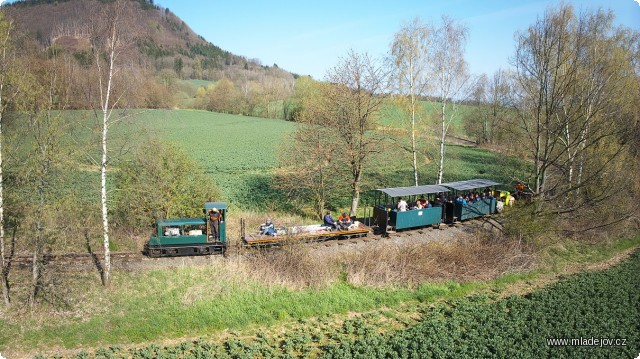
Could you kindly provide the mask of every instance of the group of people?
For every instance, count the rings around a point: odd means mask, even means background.
[[[439,205],[447,202],[452,203],[456,202],[462,204],[475,203],[481,200],[489,199],[493,199],[493,192],[488,188],[481,192],[475,191],[462,194],[452,194],[441,192],[436,195],[435,201],[432,202],[425,199],[423,195],[418,199],[415,202],[409,203],[402,198],[399,198],[395,209],[399,212],[403,212],[409,210],[413,210],[433,207],[434,204]]]
[[[263,235],[269,235],[273,236],[277,234],[277,231],[274,224],[271,219],[267,219],[265,223],[260,226],[260,233]]]
[[[458,203],[466,204],[471,203],[475,203],[481,200],[489,199],[493,199],[493,195],[490,190],[488,193],[483,192],[481,193],[475,192],[471,193],[467,193],[463,195],[459,194],[455,200]]]
[[[433,206],[431,202],[425,199],[424,196],[422,196],[410,205],[402,198],[399,198],[396,207],[397,211],[402,212],[406,211],[410,209],[413,210],[417,210],[426,208],[430,208]]]
[[[351,218],[345,211],[340,215],[337,221],[333,218],[330,211],[327,211],[323,219],[323,225],[330,228],[338,230],[345,230],[349,228],[353,223]]]
[[[467,192],[463,194],[457,194],[438,193],[436,200],[438,202],[447,202],[452,203],[454,202],[464,204],[475,203],[481,200],[489,199],[489,200],[493,198],[493,192],[488,188],[481,192],[476,191],[472,192]]]
[[[330,211],[327,211],[323,219],[323,225],[332,229],[339,230],[347,230],[353,223],[353,221],[349,215],[345,212],[341,214],[337,221],[333,218]],[[277,230],[274,224],[271,219],[267,219],[265,223],[260,226],[259,231],[260,235],[268,235],[273,236],[277,234]]]

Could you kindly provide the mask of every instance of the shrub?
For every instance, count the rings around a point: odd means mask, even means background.
[[[205,175],[195,162],[175,146],[152,140],[138,147],[134,151],[132,159],[120,165],[115,175],[116,186],[118,190],[116,197],[115,220],[120,224],[136,228],[152,225],[155,219],[160,218],[191,217],[202,216],[201,209],[204,202],[216,199],[219,195],[217,190],[210,177]]]

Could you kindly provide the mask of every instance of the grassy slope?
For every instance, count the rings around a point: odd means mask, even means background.
[[[45,314],[38,311],[10,316],[9,320],[0,320],[0,352],[7,354],[46,352],[58,354],[66,349],[94,348],[102,346],[138,344],[166,341],[173,342],[199,337],[214,342],[230,337],[276,337],[282,334],[278,327],[284,325],[285,333],[293,328],[301,332],[316,331],[319,318],[326,329],[340,323],[348,313],[377,312],[372,320],[383,330],[415,325],[425,304],[464,297],[473,293],[485,293],[493,296],[513,293],[512,286],[525,282],[529,293],[538,279],[544,284],[557,280],[557,274],[583,270],[594,260],[608,258],[620,251],[640,246],[640,236],[625,241],[586,247],[582,245],[580,251],[570,250],[549,253],[551,259],[561,258],[582,265],[523,274],[511,274],[492,281],[459,283],[423,284],[414,289],[402,287],[375,289],[353,286],[341,279],[326,287],[293,290],[275,285],[268,286],[233,275],[232,262],[221,266],[189,267],[133,273],[115,272],[110,289],[97,286],[93,275],[79,274],[61,279],[69,286],[86,289],[67,293],[67,310]],[[380,322],[380,315],[387,319]]]
[[[110,147],[114,156],[118,149],[130,147],[147,136],[156,136],[179,145],[200,164],[205,172],[214,178],[222,193],[224,200],[237,207],[262,210],[284,199],[271,188],[271,175],[277,165],[277,152],[288,134],[295,130],[296,124],[286,121],[191,110],[129,110],[127,119],[111,127],[109,138]],[[486,177],[507,183],[514,173],[521,174],[525,166],[522,161],[503,157],[490,151],[448,144],[446,151],[445,182],[480,177]],[[398,149],[399,145],[381,144],[383,155],[373,159],[364,179],[364,189],[410,185],[413,178],[409,153]],[[68,117],[75,123],[74,136],[78,142],[94,142],[93,146],[87,145],[85,150],[95,158],[99,158],[97,133],[91,134],[90,128],[98,122],[90,111],[67,111]],[[437,167],[437,147],[429,132],[420,132],[421,154],[419,161],[419,173],[420,183],[429,184],[435,182]],[[69,172],[65,175],[74,181],[72,187],[82,198],[95,196],[97,168],[85,159],[80,160],[85,162],[77,173]],[[386,133],[395,143],[405,142],[408,138],[401,133],[402,121],[397,118],[398,113],[386,110],[380,124],[394,130]],[[116,155],[112,164],[117,167],[118,159]],[[78,157],[86,157],[81,150]],[[9,131],[21,131],[18,127]]]

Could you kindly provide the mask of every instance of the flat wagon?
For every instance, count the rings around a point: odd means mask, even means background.
[[[347,228],[337,229],[320,224],[301,226],[286,227],[278,228],[274,235],[266,235],[259,232],[246,234],[244,222],[241,222],[242,240],[244,245],[252,247],[278,245],[286,243],[323,241],[333,239],[343,239],[361,237],[367,236],[371,232],[371,228],[360,222],[356,221]]]

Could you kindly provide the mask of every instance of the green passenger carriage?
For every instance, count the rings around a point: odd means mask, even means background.
[[[481,199],[474,203],[468,203],[464,204],[453,201],[452,205],[452,213],[447,213],[446,210],[444,216],[446,222],[460,221],[480,217],[486,215],[492,214],[496,212],[496,199],[494,195],[489,198]],[[440,185],[451,189],[454,195],[460,193],[467,191],[479,189],[488,189],[500,184],[501,183],[486,179],[475,179],[471,180],[443,183]],[[489,191],[493,194],[493,189]]]
[[[435,194],[449,192],[448,188],[438,185],[423,185],[416,186],[378,189],[373,210],[374,221],[382,233],[386,233],[388,225],[398,230],[441,224],[442,220],[442,204],[435,200]],[[395,198],[403,198],[407,199],[409,203],[414,203],[420,195],[425,195],[432,204],[432,208],[426,208],[403,211],[398,211],[395,206]]]
[[[451,223],[496,213],[496,199],[493,195],[483,198],[471,203],[457,203],[454,198],[460,193],[471,190],[481,189],[493,193],[489,188],[500,184],[489,179],[474,179],[472,180],[444,183],[437,185],[427,185],[378,189],[373,210],[373,218],[381,233],[386,233],[388,229],[401,230],[439,224],[443,222]],[[411,209],[417,200],[419,196],[426,196],[433,207],[430,208]],[[400,198],[406,199],[409,208],[405,211],[398,211],[395,200]]]

